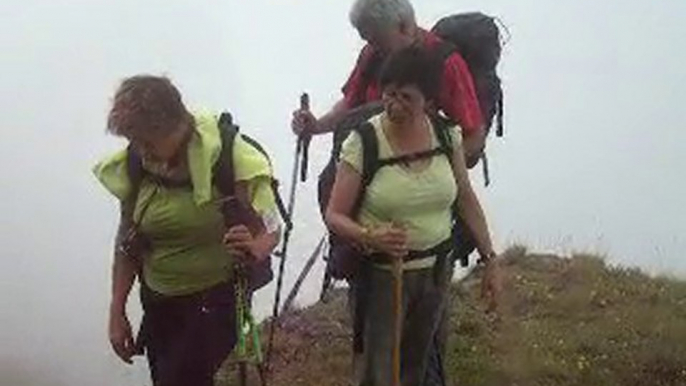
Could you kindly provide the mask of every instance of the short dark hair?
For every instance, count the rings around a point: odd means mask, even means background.
[[[116,91],[111,109],[108,116],[107,130],[116,135],[128,137],[136,136],[139,130],[144,129],[149,132],[157,132],[161,134],[169,133],[177,129],[179,124],[188,118],[188,113],[184,105],[179,91],[168,78],[160,76],[144,75],[137,75],[125,79]]]
[[[439,98],[442,74],[442,65],[436,56],[431,54],[428,49],[412,46],[391,54],[386,60],[382,68],[380,78],[380,86],[384,88],[389,85],[394,84],[400,87],[410,85],[416,86],[422,93],[427,100],[435,101]]]

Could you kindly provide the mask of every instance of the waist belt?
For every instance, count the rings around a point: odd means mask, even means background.
[[[403,259],[404,262],[407,262],[420,259],[436,256],[444,256],[452,252],[454,244],[451,236],[449,238],[430,248],[422,250],[410,250],[407,255]],[[372,261],[381,261],[388,260],[384,253],[374,253],[368,256]]]

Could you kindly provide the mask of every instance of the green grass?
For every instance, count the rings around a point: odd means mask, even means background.
[[[607,266],[602,258],[580,254],[567,259],[546,255],[528,254],[524,247],[512,247],[501,261],[505,284],[498,317],[486,315],[479,299],[478,286],[480,271],[476,271],[452,288],[451,334],[448,345],[447,367],[452,385],[489,386],[517,385],[524,386],[550,385],[617,386],[686,385],[686,282],[660,277],[649,277],[638,270]],[[313,305],[288,317],[276,342],[273,385],[349,385],[351,367],[349,330],[344,296],[339,292],[330,303]]]

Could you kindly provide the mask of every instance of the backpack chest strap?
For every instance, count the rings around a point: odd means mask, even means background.
[[[447,155],[446,150],[438,146],[437,148],[409,154],[406,154],[401,156],[382,159],[379,160],[379,167],[390,166],[398,164],[408,165],[415,162],[436,156],[443,155]]]

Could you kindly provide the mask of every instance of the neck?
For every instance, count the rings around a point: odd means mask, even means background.
[[[423,127],[425,122],[424,120],[425,118],[422,114],[411,119],[409,119],[403,122],[394,122],[387,117],[389,116],[384,116],[385,123],[392,131],[402,133],[407,133],[412,131],[417,130]]]

